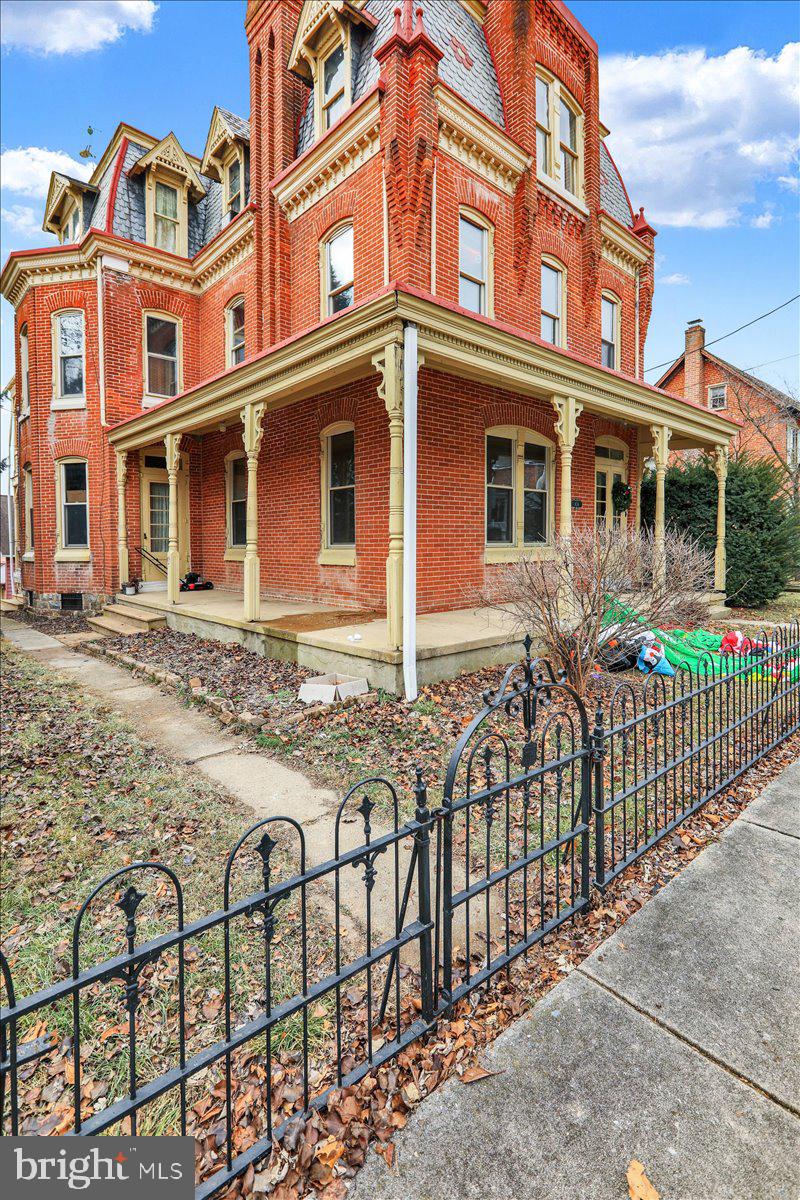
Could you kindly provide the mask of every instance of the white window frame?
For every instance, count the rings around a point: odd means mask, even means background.
[[[547,344],[563,349],[567,348],[567,298],[568,294],[567,279],[567,269],[564,263],[553,256],[544,254],[541,258],[540,271],[540,311],[539,334],[540,339]],[[543,306],[542,293],[542,274],[545,267],[557,272],[560,277],[559,299],[561,312],[557,315],[545,311]],[[558,321],[558,333],[556,341],[552,342],[544,337],[541,330],[541,318],[543,314]]]
[[[175,397],[170,395],[153,392],[150,388],[149,369],[149,357],[147,335],[147,326],[148,318],[154,318],[168,321],[176,325],[176,391],[173,395],[179,395],[183,389],[183,356],[182,333],[182,320],[173,314],[164,311],[147,309],[142,311],[143,396],[142,403],[143,407],[149,407]],[[168,357],[157,354],[153,357],[162,358]]]
[[[320,255],[322,295],[321,314],[323,319],[335,315],[332,306],[332,302],[335,297],[351,288],[353,289],[353,298],[348,308],[352,307],[356,303],[355,282],[355,247],[354,222],[349,218],[338,223],[327,232],[320,245]],[[330,286],[330,248],[333,242],[349,228],[352,232],[353,244],[352,278],[347,282],[338,286],[335,290],[331,291]],[[341,308],[338,312],[347,311]]]
[[[583,110],[564,84],[543,66],[537,64],[536,77],[548,85],[549,91],[548,125],[546,131],[538,113],[533,114],[536,128],[547,133],[548,152],[547,161],[543,164],[537,160],[537,179],[581,211],[587,213],[585,202],[585,120]],[[576,150],[570,152],[575,161],[576,186],[574,191],[568,189],[562,176],[561,161],[562,147],[560,109],[561,101],[575,116]]]
[[[26,419],[30,416],[30,367],[28,322],[26,321],[20,327],[19,336],[20,370],[20,398],[19,421]]]
[[[621,301],[618,295],[610,290],[604,289],[601,294],[601,323],[600,327],[601,337],[601,365],[608,369],[621,371],[621,320],[622,308]],[[603,350],[606,340],[603,336],[603,302],[613,305],[614,311],[614,337],[613,342],[609,343],[614,348],[614,363],[612,367],[606,367],[603,361]]]
[[[517,561],[522,557],[546,557],[552,555],[555,524],[555,444],[543,434],[525,427],[511,426],[494,426],[486,429],[484,433],[483,460],[484,499],[483,520],[484,560],[487,564],[499,564]],[[512,543],[489,543],[486,539],[488,516],[488,483],[486,470],[488,449],[488,440],[491,436],[512,441],[512,513],[514,536]],[[526,444],[541,446],[546,452],[546,538],[545,542],[525,543],[524,538],[524,500],[526,489],[524,485],[524,449]]]
[[[604,470],[610,476],[613,471],[619,473],[623,482],[629,484],[629,468],[630,448],[623,440],[611,435],[603,435],[596,438],[595,445],[595,470],[593,482],[593,491],[595,511],[594,518],[596,530],[598,528],[597,505],[597,470]],[[628,513],[621,513],[616,519],[613,510],[612,491],[614,482],[612,478],[606,498],[606,513],[604,517],[604,526],[607,531],[624,530],[627,526]],[[605,457],[597,454],[598,447],[623,454],[621,458]]]
[[[707,392],[708,407],[713,411],[720,411],[728,407],[728,400],[727,395],[728,387],[727,383],[718,383],[716,384],[708,385]],[[722,404],[714,404],[714,395],[712,394],[720,389],[722,390]]]
[[[800,465],[800,422],[792,420],[787,421],[787,465],[791,471],[797,470]]]
[[[233,475],[235,462],[245,460],[245,482],[247,478],[247,456],[244,450],[235,450],[228,453],[225,458],[225,500],[226,522],[226,548],[223,556],[225,561],[244,561],[246,549],[246,534],[244,543],[233,543],[233,516],[232,512],[233,496]],[[245,514],[246,512],[246,497],[245,499]]]
[[[225,354],[227,368],[235,367],[245,360],[246,352],[246,330],[243,325],[241,348],[243,352],[241,360],[237,362],[233,356],[238,347],[234,345],[233,313],[240,305],[244,313],[245,300],[243,294],[233,298],[226,306],[224,314],[225,324]]]
[[[56,541],[55,562],[89,562],[91,557],[90,542],[89,468],[87,459],[77,456],[68,456],[55,461],[56,475]],[[87,540],[85,545],[77,546],[65,546],[65,533],[66,525],[65,516],[66,494],[64,472],[65,466],[76,463],[83,465],[86,473],[86,499],[85,503],[86,513]]]
[[[61,222],[59,239],[62,244],[75,244],[80,241],[83,233],[82,208],[82,200],[73,199],[67,208]],[[70,228],[74,222],[77,217],[77,224],[73,235]]]
[[[320,438],[321,531],[321,547],[317,562],[324,565],[355,566],[357,553],[356,544],[331,544],[330,515],[330,495],[331,439],[338,434],[351,432],[354,436],[354,472],[355,472],[356,449],[355,426],[353,422],[342,421],[331,424],[321,431]],[[354,508],[357,522],[357,480],[354,473]]]
[[[459,304],[461,308],[460,288],[461,278],[481,286],[481,307],[477,311],[478,315],[493,317],[494,313],[494,226],[486,217],[476,210],[466,207],[460,207],[458,215],[458,258]],[[485,278],[482,280],[462,270],[461,263],[461,235],[462,221],[481,231],[483,238],[483,254]],[[471,308],[466,311],[476,311]]]
[[[59,309],[51,315],[51,336],[53,367],[52,376],[52,395],[51,408],[55,410],[67,410],[82,409],[86,407],[86,315],[83,309],[75,308]],[[82,339],[81,355],[61,355],[61,318],[72,315],[79,315],[81,319]],[[61,394],[62,379],[61,364],[62,358],[72,358],[80,357],[82,365],[82,392],[73,394]]]
[[[179,175],[152,167],[148,167],[145,190],[146,204],[146,243],[161,252],[182,257],[188,257],[188,180]],[[157,246],[155,234],[156,228],[156,197],[158,184],[162,184],[177,192],[176,246],[174,251],[163,249]],[[171,218],[161,218],[167,221]]]
[[[237,143],[223,160],[222,169],[224,185],[225,210],[230,221],[234,220],[242,211],[246,204],[245,189],[245,163],[244,154],[241,147]],[[230,174],[232,169],[237,163],[239,167],[239,188],[237,192],[232,192]],[[232,212],[232,205],[238,196],[239,206],[236,212]]]
[[[35,553],[35,533],[34,510],[33,475],[32,468],[30,464],[24,466],[22,471],[23,481],[23,528],[25,543],[25,548],[21,560],[28,562],[34,561]]]

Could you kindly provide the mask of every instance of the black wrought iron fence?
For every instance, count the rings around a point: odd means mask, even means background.
[[[582,698],[545,663],[526,657],[509,671],[460,738],[449,761],[442,806],[431,812],[424,781],[417,773],[414,818],[401,822],[398,794],[388,780],[371,777],[352,788],[339,806],[332,835],[332,858],[312,864],[303,827],[291,817],[266,818],[245,833],[225,862],[220,889],[222,908],[186,923],[181,882],[163,863],[135,863],[103,879],[76,914],[65,977],[32,996],[16,997],[9,963],[0,958],[7,1003],[0,1014],[0,1097],[3,1133],[171,1132],[195,1135],[198,1147],[198,1197],[212,1197],[264,1158],[302,1115],[325,1104],[332,1090],[354,1084],[431,1029],[440,1015],[590,904],[591,882],[602,888],[744,770],[800,728],[800,627],[795,623],[763,639],[766,649],[760,658],[731,658],[716,666],[711,658],[667,682],[653,676],[643,687],[622,682],[590,718]],[[52,1100],[52,1078],[60,1074],[67,1090]]]

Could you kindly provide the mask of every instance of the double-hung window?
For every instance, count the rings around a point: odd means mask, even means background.
[[[229,543],[231,547],[241,547],[246,546],[247,457],[243,455],[231,459],[229,465]]]
[[[179,194],[177,188],[156,180],[155,186],[154,207],[154,243],[156,247],[174,254],[178,253],[179,233]]]
[[[88,512],[88,466],[86,460],[68,460],[60,462],[61,534],[62,549],[88,549],[89,541]]]
[[[579,106],[559,79],[542,67],[537,69],[536,86],[535,117],[537,156],[537,175],[554,190],[561,192],[568,198],[583,204],[583,116]]]
[[[228,210],[232,219],[240,212],[242,207],[242,169],[240,159],[237,155],[229,164],[227,170],[227,200]]]
[[[713,385],[709,387],[709,407],[714,410],[724,409],[727,405],[727,384],[720,384],[718,385]]]
[[[179,387],[179,326],[177,321],[161,315],[145,315],[146,362],[146,394],[155,397],[171,397],[177,394]]]
[[[601,350],[602,366],[611,369],[619,369],[618,354],[619,330],[619,304],[612,298],[603,294],[601,298]]]
[[[487,432],[486,438],[486,544],[488,549],[516,548],[523,549],[547,544],[550,536],[550,502],[552,453],[546,442],[529,430],[504,428]]]
[[[787,463],[789,470],[794,471],[800,468],[800,426],[794,421],[790,421],[787,426]]]
[[[350,429],[332,434],[328,439],[327,455],[328,473],[327,485],[328,495],[328,545],[332,547],[351,547],[355,545],[355,431]]]
[[[548,262],[542,262],[541,269],[541,336],[543,340],[558,346],[564,345],[564,284],[565,274],[562,269]]]
[[[323,127],[326,131],[334,124],[346,109],[346,70],[344,45],[339,44],[325,59],[322,68],[322,98]]]
[[[245,355],[245,329],[244,320],[245,316],[244,299],[240,298],[229,305],[226,311],[228,355],[228,366],[234,366],[244,361]]]
[[[31,466],[26,466],[23,470],[24,529],[25,539],[25,556],[32,557],[34,550],[34,511],[33,478]]]
[[[19,337],[20,347],[20,372],[21,376],[20,393],[20,418],[28,417],[30,410],[30,384],[29,361],[29,347],[28,328],[27,323],[21,327]]]
[[[551,91],[549,82],[537,74],[535,109],[537,164],[539,172],[549,175],[552,171],[551,162],[551,132],[550,97]]]
[[[482,315],[491,315],[490,293],[491,289],[490,263],[491,253],[491,232],[487,226],[462,214],[459,218],[459,304],[464,308]]]
[[[67,403],[83,401],[84,395],[85,363],[84,315],[80,310],[56,314],[55,323],[56,378],[55,400]]]
[[[566,191],[573,195],[577,195],[578,189],[578,168],[579,164],[578,153],[577,118],[576,112],[560,97],[559,104],[559,133],[561,181]]]
[[[354,301],[354,248],[352,223],[339,228],[324,244],[324,277],[326,298],[325,309],[327,315],[332,315],[352,305]]]

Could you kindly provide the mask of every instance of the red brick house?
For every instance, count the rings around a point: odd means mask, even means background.
[[[800,469],[800,407],[797,400],[746,371],[710,352],[705,345],[706,330],[699,319],[688,323],[685,335],[685,351],[660,378],[657,386],[717,412],[730,414],[740,422],[740,427],[731,442],[731,453],[745,453],[783,463],[790,478]]]
[[[723,503],[725,451],[736,427],[727,415],[645,384],[641,366],[652,301],[654,231],[632,205],[606,145],[598,110],[598,46],[560,0],[295,0],[249,0],[245,25],[250,53],[251,119],[215,108],[203,153],[195,157],[175,139],[120,125],[87,184],[54,175],[44,218],[62,244],[10,256],[0,283],[16,310],[21,584],[33,604],[100,603],[131,575],[145,583],[135,602],[160,609],[172,625],[205,630],[317,665],[342,669],[364,661],[376,681],[413,690],[416,664],[430,677],[454,670],[471,650],[502,658],[504,634],[469,624],[467,610],[493,570],[525,553],[546,554],[556,531],[611,521],[610,486],[617,475],[638,482],[644,457],[655,454],[661,481],[671,447],[717,450]],[[180,581],[190,567],[214,582],[214,593],[181,593]]]

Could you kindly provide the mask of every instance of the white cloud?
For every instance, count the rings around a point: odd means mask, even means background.
[[[769,229],[776,220],[776,215],[771,209],[767,209],[751,218],[750,223],[751,227],[758,229]]]
[[[611,149],[637,204],[644,202],[648,218],[655,224],[719,229],[741,222],[744,208],[754,201],[757,183],[776,181],[786,186],[800,149],[796,112],[800,97],[800,43],[789,43],[775,57],[742,45],[721,55],[710,55],[701,49],[676,49],[653,55],[611,56],[602,60],[600,72],[602,116],[612,130]]]
[[[40,240],[43,236],[41,228],[41,215],[29,206],[17,205],[11,205],[10,207],[0,209],[2,220],[12,232],[25,239],[34,238]]]
[[[782,187],[789,191],[796,193],[800,192],[800,173],[788,176],[778,176],[777,182]]]
[[[57,171],[75,178],[88,180],[95,164],[74,159],[64,152],[37,147],[19,147],[3,151],[0,157],[0,181],[3,189],[27,197],[41,199],[46,197],[52,172]]]
[[[671,274],[661,277],[657,281],[659,285],[676,286],[687,285],[691,283],[691,278],[682,273],[676,272]]]
[[[2,45],[42,55],[82,54],[116,41],[128,30],[147,33],[151,30],[157,5],[153,0],[34,0],[2,0]]]

